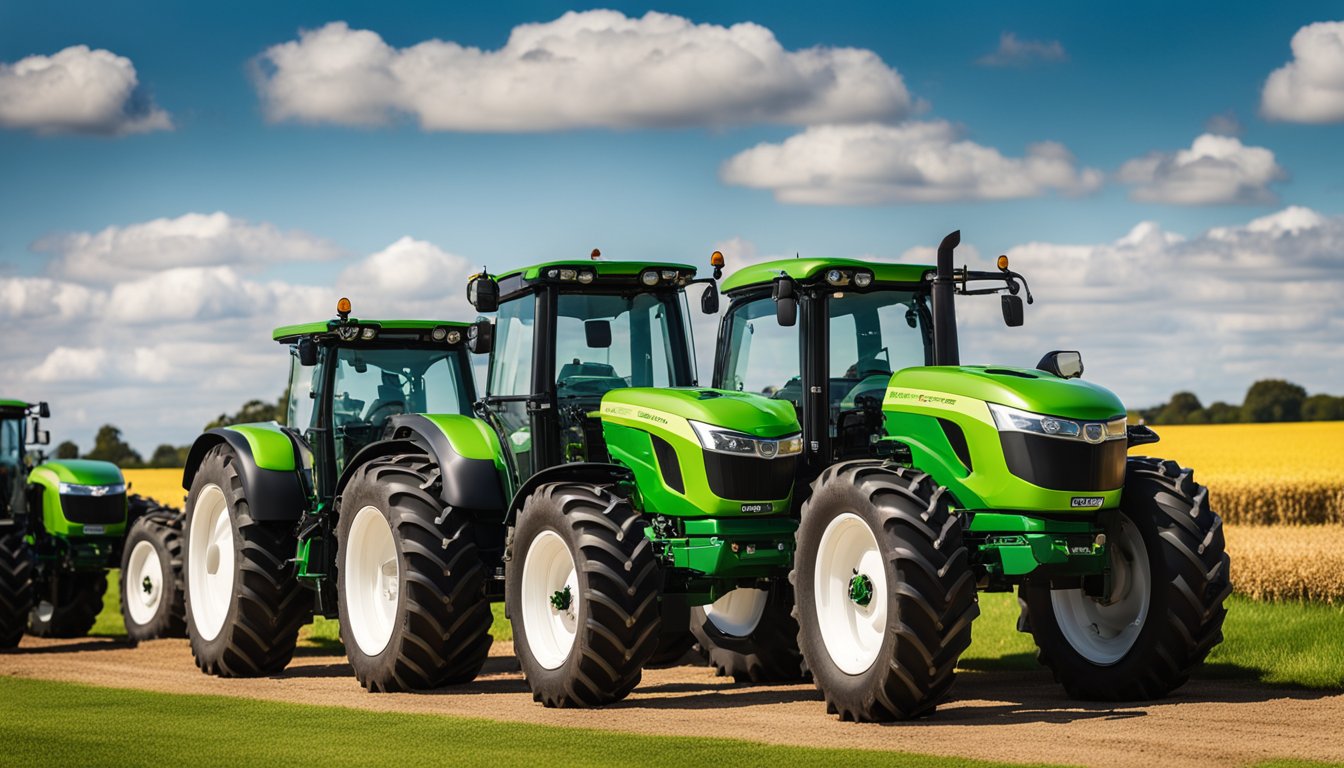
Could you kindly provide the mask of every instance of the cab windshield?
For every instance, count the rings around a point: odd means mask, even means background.
[[[859,399],[867,397],[881,401],[891,375],[902,368],[932,364],[931,323],[925,294],[898,290],[881,290],[864,293],[850,292],[832,294],[827,300],[828,318],[830,396],[833,412],[852,409],[862,405]]]
[[[23,488],[20,478],[23,456],[23,419],[0,419],[0,516],[5,516],[15,509]]]
[[[555,361],[557,396],[562,399],[598,398],[610,390],[625,387],[662,387],[691,385],[694,377],[682,309],[672,292],[658,294],[612,295],[582,293],[560,294],[557,305]]]

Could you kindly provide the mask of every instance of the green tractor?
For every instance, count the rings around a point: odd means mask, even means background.
[[[15,647],[25,632],[40,637],[80,637],[88,633],[102,608],[107,569],[122,566],[122,612],[132,641],[182,633],[181,586],[171,557],[181,519],[176,511],[134,495],[128,497],[126,481],[116,464],[85,460],[43,461],[42,454],[27,455],[26,446],[49,444],[49,434],[41,428],[40,419],[50,417],[48,405],[0,399],[0,647]]]
[[[721,286],[731,303],[722,320],[713,383],[726,390],[760,392],[796,407],[804,436],[797,496],[803,500],[793,571],[799,649],[831,712],[847,720],[882,721],[927,715],[946,695],[978,610],[977,591],[1017,591],[1023,608],[1018,628],[1034,636],[1039,657],[1072,697],[1129,701],[1163,696],[1180,685],[1220,639],[1230,581],[1221,522],[1190,470],[1160,459],[1127,457],[1128,448],[1158,441],[1151,429],[1127,425],[1125,407],[1111,391],[1081,380],[1082,362],[1078,352],[1051,352],[1034,369],[960,364],[954,295],[1000,294],[1006,325],[1021,325],[1026,281],[1000,256],[997,273],[952,267],[958,232],[941,243],[936,267],[831,259],[781,260],[742,268]],[[741,639],[781,634],[767,613]]]

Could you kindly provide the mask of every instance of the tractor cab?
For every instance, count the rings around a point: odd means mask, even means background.
[[[570,462],[607,462],[609,458],[598,413],[604,396],[619,389],[689,387],[697,384],[685,287],[695,281],[696,268],[685,264],[594,261],[586,262],[552,262],[510,271],[495,278],[484,275],[475,277],[468,292],[480,312],[497,311],[484,410],[501,437],[517,479],[524,480],[543,469]],[[480,291],[483,280],[489,282],[484,302]]]
[[[286,431],[293,437],[316,497],[329,500],[337,480],[360,450],[391,435],[394,417],[410,414],[469,414],[475,393],[464,339],[468,324],[431,320],[364,320],[351,317],[348,299],[338,303],[338,318],[328,321],[281,327],[274,331],[273,339],[290,347],[291,366],[287,400]]]
[[[25,447],[30,444],[46,444],[49,440],[45,431],[41,430],[39,418],[50,416],[47,403],[31,404],[23,401],[0,399],[0,527],[20,519],[26,513],[25,494],[26,479],[29,467]]]

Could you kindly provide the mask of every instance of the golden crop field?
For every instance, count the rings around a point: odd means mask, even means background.
[[[1172,426],[1154,426],[1162,441],[1135,449],[1132,453],[1165,457],[1195,470],[1195,479],[1210,488],[1212,506],[1228,524],[1344,524],[1344,422],[1306,422],[1302,423]]]
[[[181,486],[182,469],[127,469],[122,472],[130,486],[129,492],[152,498],[161,504],[181,508],[184,504],[186,492]]]
[[[1236,591],[1254,599],[1288,601],[1315,601],[1344,605],[1344,525],[1283,526],[1235,525],[1224,527],[1231,564],[1231,577]]]

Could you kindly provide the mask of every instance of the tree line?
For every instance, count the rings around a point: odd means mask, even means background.
[[[1130,420],[1157,425],[1251,423],[1344,420],[1344,397],[1322,394],[1308,395],[1305,389],[1299,385],[1280,379],[1267,379],[1254,382],[1240,405],[1217,401],[1205,408],[1194,393],[1186,391],[1178,392],[1167,402],[1153,407],[1129,412]]]
[[[123,468],[179,468],[185,465],[190,446],[158,445],[147,460],[122,438],[122,431],[113,424],[102,425],[96,434],[93,449],[81,455],[79,445],[69,440],[64,441],[55,448],[54,457],[58,459],[84,458],[112,462]],[[284,425],[287,415],[286,394],[277,403],[254,399],[245,403],[239,411],[231,415],[221,414],[204,426],[203,431],[236,424],[276,421]]]

